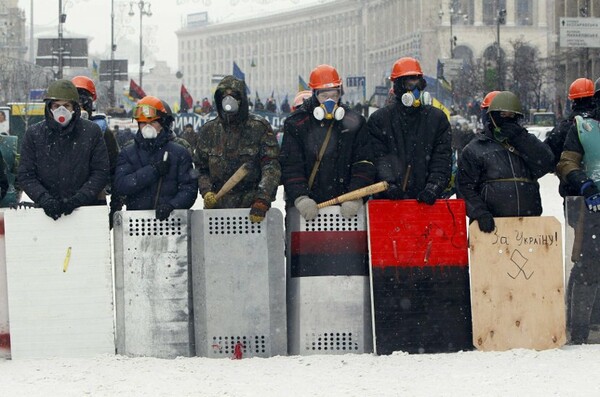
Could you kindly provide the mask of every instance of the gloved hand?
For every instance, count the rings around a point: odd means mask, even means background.
[[[216,206],[217,202],[216,194],[213,192],[208,192],[203,196],[204,202],[204,209],[212,209]]]
[[[159,204],[156,209],[156,218],[161,221],[166,220],[174,209],[174,207],[167,203],[165,204]]]
[[[270,204],[264,200],[260,199],[256,199],[252,205],[249,216],[249,220],[254,223],[257,223],[263,221],[266,215],[266,212],[270,209]]]
[[[303,218],[307,220],[312,220],[316,218],[318,214],[318,210],[317,203],[312,199],[307,196],[300,196],[294,201],[294,205],[298,210]]]
[[[9,208],[12,209],[29,208],[36,208],[40,207],[36,204],[32,202],[17,202],[9,204]]]
[[[587,206],[590,211],[595,212],[600,211],[600,192],[592,180],[588,180],[582,185],[581,189],[581,194],[585,197],[585,201]]]
[[[363,206],[363,200],[361,199],[357,199],[355,200],[347,201],[342,203],[341,206],[340,212],[343,217],[349,219],[357,215],[359,211]]]
[[[42,196],[39,202],[39,206],[44,210],[45,214],[55,220],[57,220],[62,214],[62,206],[60,201],[47,193]]]
[[[170,167],[170,160],[168,157],[166,160],[162,160],[154,163],[152,166],[157,172],[161,177],[166,175],[169,171]]]
[[[500,130],[502,135],[509,139],[513,138],[521,134],[526,133],[527,133],[527,130],[516,122],[517,121],[509,121],[511,122],[506,122],[501,125]]]
[[[493,217],[490,213],[486,213],[477,218],[477,220],[479,227],[480,230],[485,233],[491,233],[495,228],[495,223]]]
[[[75,209],[79,207],[83,204],[82,200],[76,194],[76,195],[75,195],[68,199],[63,199],[62,207],[62,211],[64,215],[70,215],[74,210]]]
[[[125,200],[125,196],[111,195],[110,205],[109,220],[109,229],[112,229],[114,225],[114,221],[113,217],[116,212],[121,210],[123,206]]]
[[[402,199],[404,194],[404,193],[401,188],[401,187],[396,184],[392,183],[388,183],[388,188],[385,193],[388,199],[395,200]]]
[[[417,198],[416,198],[418,202],[420,202],[424,203],[428,205],[432,205],[435,203],[437,196],[434,189],[428,185],[429,186],[426,186],[424,190],[419,193],[418,192]]]

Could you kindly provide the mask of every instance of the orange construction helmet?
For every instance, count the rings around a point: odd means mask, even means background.
[[[76,76],[71,80],[74,85],[79,89],[83,89],[87,91],[92,95],[92,99],[95,101],[97,99],[96,88],[94,82],[89,78],[85,76]]]
[[[292,110],[294,110],[301,105],[304,101],[306,99],[310,98],[312,95],[312,91],[308,90],[302,90],[304,91],[299,91],[294,98],[293,103]]]
[[[309,87],[314,90],[329,88],[334,88],[341,87],[342,81],[336,69],[330,65],[322,64],[313,69],[310,75]]]
[[[397,78],[405,76],[423,76],[423,72],[419,63],[415,58],[409,57],[404,57],[399,59],[395,62],[393,66],[392,71],[390,78],[393,82]]]
[[[594,83],[592,80],[585,78],[578,78],[570,85],[568,97],[571,100],[588,97],[592,97],[594,94]]]
[[[491,103],[494,98],[500,91],[491,91],[485,96],[480,106],[480,109],[488,109]]]
[[[138,122],[151,122],[168,116],[172,116],[172,112],[169,106],[165,102],[154,96],[146,96],[138,101],[133,110],[133,118]]]

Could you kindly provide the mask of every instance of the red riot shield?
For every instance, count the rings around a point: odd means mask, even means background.
[[[400,350],[412,353],[429,353],[458,351],[472,348],[471,316],[469,290],[468,251],[465,204],[463,200],[438,200],[431,206],[412,200],[370,200],[368,204],[368,230],[370,254],[372,299],[375,349],[377,354],[388,354]]]

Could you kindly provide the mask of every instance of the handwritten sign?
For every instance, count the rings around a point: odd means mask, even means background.
[[[479,230],[477,222],[472,223],[469,229],[471,280],[471,294],[473,321],[473,343],[477,349],[487,351],[493,350],[500,351],[515,348],[529,348],[539,350],[559,347],[565,343],[565,313],[561,224],[553,217],[527,217],[525,218],[495,218],[496,228],[493,233],[484,233]]]

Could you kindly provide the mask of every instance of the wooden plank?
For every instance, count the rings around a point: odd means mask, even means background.
[[[480,232],[477,221],[470,225],[471,289],[473,328],[473,344],[479,351],[502,351],[515,348],[525,348],[541,350],[561,347],[566,342],[565,325],[565,315],[561,225],[555,217],[527,217],[523,218],[495,218],[496,230],[491,233]]]

